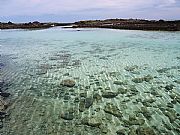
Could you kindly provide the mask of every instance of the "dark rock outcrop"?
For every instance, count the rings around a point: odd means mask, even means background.
[[[158,21],[154,20],[150,20],[134,19],[109,19],[105,20],[94,20],[82,21],[76,22],[74,27],[76,28],[78,27],[85,28],[83,27],[94,28],[103,28],[120,29],[137,30],[151,30],[174,31],[180,31],[180,20],[172,21],[165,21],[160,20]]]
[[[41,23],[37,21],[33,21],[35,22],[23,23],[11,23],[13,22],[4,23],[0,22],[0,29],[44,29],[53,27],[58,26],[64,26],[71,25],[71,23]]]

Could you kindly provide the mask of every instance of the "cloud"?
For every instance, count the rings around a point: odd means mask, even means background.
[[[110,18],[111,17],[123,17],[125,16],[133,18],[142,17],[140,16],[148,18],[148,16],[157,17],[155,13],[163,13],[159,16],[166,18],[171,17],[169,16],[174,17],[175,13],[180,11],[180,1],[178,0],[80,0],[45,0],[9,0],[3,1],[5,0],[0,0],[0,16],[35,16],[48,15],[50,14],[62,16],[66,15],[68,16],[72,16],[72,14],[76,15],[89,16],[99,16],[99,18],[104,17]],[[176,18],[180,18],[180,15],[176,14]]]

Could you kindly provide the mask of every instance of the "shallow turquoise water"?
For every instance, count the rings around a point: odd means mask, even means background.
[[[9,85],[7,91],[11,93],[10,104],[6,111],[11,114],[4,121],[3,127],[0,131],[4,134],[11,135],[42,135],[46,134],[50,135],[103,134],[112,135],[120,131],[126,134],[149,134],[149,132],[157,134],[166,134],[170,135],[179,134],[180,112],[180,32],[135,31],[123,30],[95,29],[71,29],[54,28],[43,30],[6,30],[0,31],[0,46],[1,62],[6,64],[1,70],[1,79],[6,80]],[[75,81],[75,86],[70,88],[61,85],[61,80],[70,79]],[[89,102],[90,106],[83,108],[81,104],[88,104]],[[110,92],[117,96],[109,96]],[[95,96],[99,95],[99,101]],[[168,86],[173,86],[169,90]],[[63,117],[65,113],[67,117]]]

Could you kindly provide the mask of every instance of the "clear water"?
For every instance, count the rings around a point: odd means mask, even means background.
[[[9,115],[3,121],[3,126],[0,130],[0,134],[7,135],[82,135],[86,134],[90,135],[99,134],[115,135],[119,130],[125,134],[152,134],[153,132],[158,135],[161,134],[176,135],[180,134],[180,58],[180,32],[135,31],[123,30],[95,29],[72,29],[53,28],[44,30],[6,30],[0,31],[0,46],[1,62],[6,64],[1,70],[0,79],[5,81],[9,84],[6,91],[11,93],[10,97],[6,99],[10,106],[5,110]],[[70,88],[61,85],[62,80],[70,79],[75,81],[75,86]],[[87,97],[94,103],[80,112],[81,103],[86,103]],[[108,98],[102,95],[107,92],[119,93],[116,96]],[[108,108],[109,103],[117,109]],[[141,79],[147,76],[151,78],[148,80]],[[119,88],[125,89],[126,92],[122,93]],[[100,97],[99,101],[95,97],[98,93]],[[139,82],[133,81],[133,79],[142,80]],[[169,84],[173,87],[168,89]],[[116,116],[121,113],[123,116]],[[111,110],[108,113],[107,109]]]

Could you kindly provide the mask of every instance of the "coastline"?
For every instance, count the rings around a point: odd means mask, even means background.
[[[178,122],[180,117],[179,112],[180,95],[178,94],[179,88],[179,71],[180,67],[179,62],[179,46],[180,32],[159,32],[119,30],[110,30],[95,28],[95,30],[82,30],[80,29],[59,30],[53,29],[35,30],[6,30],[0,32],[0,45],[2,45],[2,58],[0,66],[6,71],[2,90],[11,94],[5,101],[8,103],[7,109],[3,111],[6,115],[1,115],[3,123],[0,129],[0,134],[7,135],[22,135],[62,134],[114,134],[135,134],[133,133],[143,134],[151,132],[153,135],[158,134],[172,134],[176,135],[179,133]],[[82,32],[73,32],[77,30]]]
[[[148,30],[159,31],[180,31],[180,20],[171,21],[159,20],[150,20],[132,19],[108,19],[106,20],[94,20],[80,21],[72,23],[42,23],[35,21],[36,22],[22,23],[11,23],[13,22],[4,23],[0,22],[0,28],[1,30],[6,29],[45,29],[53,27],[62,26],[64,26],[64,28],[102,28],[115,29],[134,30],[145,30],[150,31]],[[67,27],[70,26],[72,27]]]
[[[117,29],[134,30],[146,30],[163,31],[180,31],[180,21],[178,20],[174,21],[170,21],[158,20],[159,21],[153,20],[149,20],[131,19],[109,19],[105,20],[97,20],[83,21],[75,22],[76,26],[73,27],[76,28],[104,28]]]
[[[1,30],[10,29],[45,29],[58,26],[66,26],[72,24],[70,23],[50,23],[52,22],[47,23],[43,23],[36,21],[35,22],[23,23],[11,23],[13,22],[4,23],[0,22],[0,28]]]

